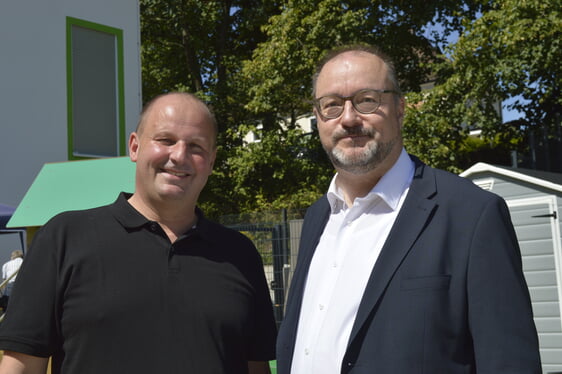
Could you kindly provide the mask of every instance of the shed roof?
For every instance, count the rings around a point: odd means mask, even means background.
[[[562,173],[556,173],[520,168],[513,168],[501,166],[496,166],[485,163],[477,163],[459,175],[463,177],[468,177],[478,173],[489,172],[505,176],[514,179],[533,184],[560,192],[562,192]]]
[[[135,164],[127,157],[117,157],[91,160],[73,161],[57,163],[48,163],[44,165],[5,227],[20,227],[41,226],[57,214],[64,211],[86,209],[108,204],[115,201],[120,191],[134,192],[135,174]]]

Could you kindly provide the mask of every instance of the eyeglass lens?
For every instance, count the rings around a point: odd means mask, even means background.
[[[318,108],[323,117],[331,119],[339,117],[342,113],[345,105],[345,101],[351,100],[354,108],[360,113],[367,114],[375,112],[378,108],[380,104],[380,100],[381,92],[373,90],[362,90],[349,97],[343,97],[336,95],[330,95],[322,97],[317,100]]]

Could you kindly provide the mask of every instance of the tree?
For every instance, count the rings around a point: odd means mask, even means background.
[[[337,45],[359,42],[379,45],[390,53],[396,63],[400,82],[409,102],[404,132],[407,149],[433,166],[458,171],[480,154],[520,149],[530,128],[552,123],[560,106],[560,6],[553,0],[460,1],[444,0],[425,2],[410,0],[309,0],[261,1],[141,0],[143,71],[143,91],[146,99],[160,92],[178,89],[196,93],[211,104],[218,118],[221,130],[219,154],[214,173],[202,197],[204,207],[212,216],[284,206],[305,207],[325,190],[333,172],[323,153],[316,134],[303,134],[297,125],[297,118],[311,113],[311,77],[316,62],[325,51]],[[525,119],[515,124],[502,124],[493,106],[495,102],[520,95],[526,99],[513,105],[525,114]],[[469,129],[480,127],[486,137],[481,143],[468,139]],[[242,138],[251,130],[261,134],[260,143],[245,145]],[[432,91],[420,92],[420,85],[434,79],[436,86]],[[457,44],[449,46],[446,38],[453,33],[461,34]],[[439,32],[428,33],[428,26],[439,24]]]
[[[310,79],[317,61],[324,52],[338,45],[359,42],[378,45],[388,52],[400,67],[398,73],[403,89],[417,91],[431,73],[430,62],[435,58],[436,52],[434,45],[442,41],[442,35],[431,41],[424,35],[426,24],[437,21],[443,24],[443,36],[458,29],[462,26],[448,20],[448,15],[457,14],[472,17],[480,6],[471,2],[438,1],[428,2],[393,0],[377,1],[359,0],[342,2],[337,0],[318,0],[312,1],[290,0],[285,2],[282,13],[271,17],[269,22],[264,28],[268,40],[259,44],[250,60],[245,63],[242,77],[248,82],[251,99],[247,107],[255,113],[275,112],[290,117],[310,110]]]
[[[257,116],[267,117],[271,113],[289,119],[289,129],[294,123],[295,118],[311,110],[311,78],[317,61],[324,52],[338,45],[361,42],[378,45],[389,52],[398,67],[397,71],[403,90],[412,92],[409,98],[416,97],[421,85],[429,80],[433,74],[433,63],[440,58],[438,46],[443,44],[450,33],[462,31],[463,27],[459,20],[476,18],[477,12],[483,10],[484,6],[476,2],[436,1],[431,3],[415,1],[342,1],[330,0],[302,1],[286,1],[282,13],[272,16],[264,29],[268,39],[255,49],[251,60],[246,61],[241,72],[242,81],[248,82],[248,91],[252,96],[246,107]],[[405,135],[411,139],[412,150],[420,152],[431,165],[452,169],[455,160],[447,155],[450,147],[458,147],[462,134],[449,127],[444,117],[435,116],[436,121],[430,126],[420,128],[419,112],[413,114],[413,120],[409,121]],[[427,24],[441,23],[442,33],[426,35]],[[278,121],[273,121],[264,126],[265,131],[278,131]]]
[[[318,198],[326,189],[331,179],[333,172],[326,155],[319,143],[310,138],[311,134],[306,134],[300,129],[293,129],[263,132],[254,128],[262,135],[260,141],[251,143],[236,149],[234,153],[227,161],[230,171],[230,176],[234,183],[234,189],[237,201],[241,202],[240,211],[268,210],[286,208],[297,209],[308,206]]]
[[[145,101],[161,93],[174,90],[187,91],[196,94],[211,104],[218,119],[221,130],[231,127],[232,122],[238,123],[247,117],[242,105],[246,100],[244,91],[237,80],[233,78],[239,69],[243,60],[250,57],[257,44],[266,38],[260,29],[277,8],[275,1],[241,0],[219,1],[185,0],[140,0],[141,17],[143,94]]]
[[[218,156],[214,174],[202,196],[202,201],[210,206],[209,215],[230,213],[238,208],[236,200],[230,195],[233,190],[226,161],[233,149],[242,144],[241,139],[230,136],[239,132],[226,131],[253,122],[243,105],[247,101],[246,92],[235,77],[243,59],[249,58],[257,43],[266,39],[260,28],[278,8],[275,1],[242,0],[222,1],[178,0],[140,0],[141,19],[143,100],[146,101],[160,93],[178,90],[194,93],[210,104],[218,120],[220,133]]]
[[[521,150],[521,139],[539,131],[549,137],[560,136],[560,115],[562,104],[560,93],[562,78],[562,4],[555,0],[506,0],[499,2],[492,2],[489,9],[476,19],[460,19],[465,29],[458,41],[449,48],[450,57],[435,68],[438,74],[437,87],[423,98],[423,104],[412,108],[413,119],[408,123],[417,129],[435,126],[448,126],[457,134],[462,134],[471,129],[481,129],[488,142],[503,136],[503,141],[511,145],[512,150]],[[520,98],[509,105],[509,109],[516,109],[524,115],[520,120],[504,125],[493,104],[512,98]],[[449,140],[456,137],[450,134],[441,145],[453,144]],[[452,151],[448,156],[453,159],[459,158]]]

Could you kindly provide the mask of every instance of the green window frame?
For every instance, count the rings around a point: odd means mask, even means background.
[[[66,21],[67,93],[68,159],[72,160],[93,158],[122,156],[126,155],[124,95],[123,30],[67,16]]]

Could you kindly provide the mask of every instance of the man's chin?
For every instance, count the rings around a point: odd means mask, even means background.
[[[167,186],[162,186],[159,192],[159,195],[162,200],[166,200],[175,201],[181,200],[185,198],[187,194],[185,189],[179,186],[173,185],[165,185]]]
[[[362,164],[368,161],[373,158],[376,151],[374,152],[366,147],[352,147],[354,148],[336,149],[331,152],[333,161],[334,159],[340,164],[345,165],[349,165]]]

